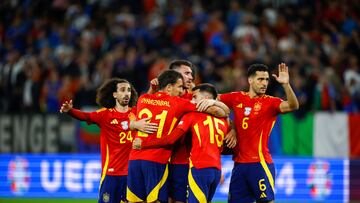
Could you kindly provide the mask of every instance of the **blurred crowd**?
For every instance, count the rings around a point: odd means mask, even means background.
[[[315,1],[309,0],[224,0],[96,0],[0,0],[0,113],[37,112],[57,112],[61,103],[70,98],[74,99],[74,105],[78,108],[95,105],[96,88],[105,80],[112,77],[119,77],[129,79],[140,93],[147,91],[150,80],[167,67],[168,63],[174,59],[187,59],[197,65],[196,82],[209,82],[215,84],[220,92],[247,90],[246,70],[251,63],[263,63],[268,65],[275,74],[277,70],[277,64],[284,61],[289,67],[292,84],[301,105],[297,115],[301,117],[308,111],[337,111],[360,112],[360,1],[354,0]],[[267,93],[283,98],[282,87],[272,80]]]

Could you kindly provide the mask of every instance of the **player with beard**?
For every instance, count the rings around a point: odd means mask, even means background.
[[[147,149],[171,146],[178,140],[185,136],[187,132],[190,132],[191,143],[192,143],[190,155],[190,168],[188,178],[189,186],[188,193],[189,191],[188,201],[189,203],[196,202],[206,203],[211,201],[214,195],[216,188],[220,181],[221,167],[221,154],[224,137],[229,129],[228,119],[224,118],[220,118],[199,112],[191,112],[184,115],[176,128],[165,138],[142,143],[142,139],[136,137],[133,142],[133,149]],[[213,99],[217,98],[217,93],[216,89],[213,85],[206,83],[197,86],[192,89],[193,93],[193,102],[197,103],[204,99]]]
[[[132,130],[136,128],[147,133],[151,133],[157,131],[157,125],[152,123],[145,122],[150,119],[134,121],[136,112],[137,93],[133,86],[126,80],[117,78],[106,81],[97,91],[97,104],[104,107],[94,112],[84,112],[73,108],[72,100],[63,103],[60,110],[61,113],[67,113],[74,118],[85,121],[89,124],[97,124],[100,128],[100,143],[102,170],[100,185],[99,197],[98,202],[117,203],[121,201],[126,202],[126,192],[128,168],[128,160],[132,144],[133,134]]]
[[[270,96],[265,94],[269,83],[269,74],[268,67],[263,64],[253,64],[248,69],[248,74],[249,91],[245,92],[241,91],[219,95],[220,100],[230,107],[234,112],[234,122],[237,134],[238,145],[235,149],[233,158],[235,162],[231,177],[228,202],[232,203],[245,202],[274,202],[274,188],[275,168],[268,147],[268,142],[271,131],[275,123],[277,115],[281,113],[291,112],[299,108],[299,103],[290,85],[288,67],[283,63],[278,65],[279,75],[273,74],[274,79],[281,84],[286,95],[287,100],[283,100],[279,98]]]
[[[186,202],[187,196],[188,177],[191,135],[187,136],[183,136],[181,140],[176,143],[173,148],[172,156],[169,163],[169,172],[168,181],[169,185],[168,189],[169,195],[169,203],[174,203],[172,202],[181,203]],[[195,86],[194,82],[195,76],[195,66],[190,61],[184,60],[173,60],[169,65],[169,70],[174,70],[179,73],[183,76],[184,84],[184,91],[181,97],[188,100],[192,100],[193,94],[191,89]],[[229,148],[233,148],[236,144],[236,137],[234,133],[232,136],[227,136],[225,140]],[[150,88],[148,91],[149,94],[153,94],[158,88],[158,79],[156,78],[150,82]],[[223,106],[225,107],[224,111],[229,112],[229,110],[224,104]]]
[[[153,94],[145,94],[140,97],[137,106],[137,119],[151,118],[151,121],[159,124],[158,132],[149,134],[138,132],[135,136],[146,141],[157,140],[163,138],[167,138],[182,116],[184,114],[191,111],[199,111],[209,113],[221,117],[225,117],[229,115],[224,110],[224,104],[213,99],[205,99],[201,101],[196,105],[189,100],[180,98],[183,92],[184,83],[182,75],[178,72],[173,70],[166,70],[158,77],[159,83],[159,91]],[[129,169],[128,182],[127,199],[131,202],[154,202],[159,201],[164,202],[168,202],[167,180],[168,176],[168,168],[167,164],[173,149],[163,148],[155,148],[157,149],[135,150],[131,151],[129,159]]]

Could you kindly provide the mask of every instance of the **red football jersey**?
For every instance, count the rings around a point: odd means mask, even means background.
[[[193,96],[192,92],[188,90],[185,90],[184,96],[183,94],[181,97],[181,98],[188,99],[188,100],[192,100],[192,96]]]
[[[93,123],[97,124],[100,128],[100,145],[102,164],[102,178],[105,174],[110,175],[128,175],[128,162],[129,156],[132,146],[132,131],[130,131],[130,119],[135,119],[136,108],[133,108],[126,112],[125,113],[119,112],[114,108],[109,109],[103,108],[95,112],[84,113],[85,113],[87,118],[86,121],[89,123]]]
[[[154,139],[160,139],[161,137],[169,135],[173,129],[177,124],[182,115],[188,112],[192,111],[196,111],[196,105],[187,100],[181,98],[176,96],[171,96],[163,92],[158,92],[154,94],[145,94],[141,96],[138,100],[137,107],[137,119],[142,119],[147,117],[151,117],[150,122],[158,124],[158,128],[157,132],[151,134],[147,134],[142,132],[138,132],[135,137],[139,137],[145,141],[150,141]],[[172,150],[168,148],[160,148],[156,149],[151,149],[133,150],[131,151],[129,160],[146,160],[160,163],[165,164],[169,159],[171,155]]]
[[[268,163],[273,163],[268,147],[268,139],[276,120],[276,116],[280,113],[279,107],[282,99],[266,95],[258,98],[252,98],[245,92],[233,92],[220,95],[220,100],[228,106],[234,111],[234,123],[236,127],[238,144],[235,149],[234,160],[235,162],[244,163],[248,163],[259,162],[264,160]]]
[[[182,118],[177,127],[181,129],[186,132],[191,129],[192,137],[192,146],[190,154],[190,160],[194,167],[198,169],[205,168],[215,167],[221,170],[221,153],[223,142],[224,137],[229,130],[229,126],[226,118],[219,118],[212,116],[208,114],[197,112],[192,112],[187,114]]]
[[[190,147],[188,143],[187,144],[188,140],[184,135],[184,138],[182,139],[177,143],[174,146],[170,163],[173,164],[188,164],[189,162],[190,151]],[[185,94],[180,97],[188,100],[192,100],[192,96],[193,96],[192,92],[186,90]]]

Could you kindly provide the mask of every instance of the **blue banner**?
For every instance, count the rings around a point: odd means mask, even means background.
[[[328,159],[306,158],[299,158],[289,157],[285,158],[275,157],[274,161],[276,169],[275,188],[275,198],[280,201],[287,202],[293,201],[300,202],[327,201],[325,202],[348,202],[349,198],[349,161],[346,159]],[[214,201],[223,201],[227,199],[231,174],[233,166],[233,162],[229,156],[222,156],[222,171],[225,177],[225,181],[224,184],[219,186],[214,197]]]
[[[100,155],[85,155],[75,154],[73,155],[0,155],[0,197],[24,197],[59,198],[97,198],[101,171]]]
[[[0,197],[23,197],[30,198],[34,197],[49,198],[97,198],[101,171],[100,155],[92,155],[74,154],[72,155],[0,155]],[[305,202],[319,201],[334,202],[348,202],[349,196],[349,161],[346,159],[328,159],[281,157],[274,158],[276,173],[275,184],[276,200],[288,202],[292,201]],[[219,186],[214,197],[214,201],[227,201],[231,172],[233,166],[233,162],[230,156],[222,156],[222,171],[225,178],[225,183]]]

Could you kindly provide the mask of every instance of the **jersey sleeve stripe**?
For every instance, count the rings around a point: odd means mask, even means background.
[[[259,145],[258,150],[259,151],[260,163],[262,166],[269,180],[271,187],[274,193],[274,180],[272,175],[266,163],[262,150],[262,139],[263,133],[262,131],[260,137],[259,141]]]

